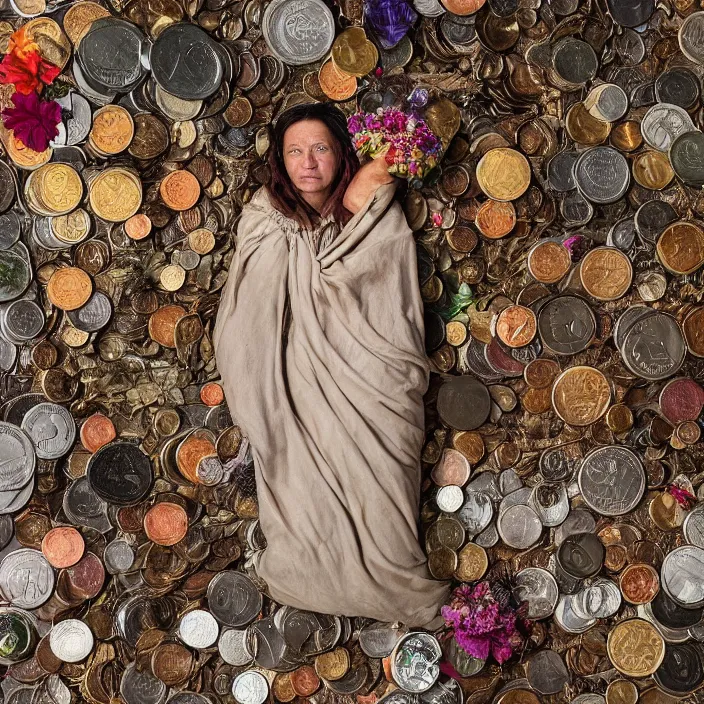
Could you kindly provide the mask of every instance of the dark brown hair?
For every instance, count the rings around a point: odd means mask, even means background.
[[[269,152],[268,161],[271,173],[271,178],[267,188],[273,206],[283,214],[296,220],[304,227],[308,227],[320,217],[324,217],[332,213],[336,221],[345,225],[353,214],[343,206],[343,198],[349,184],[360,165],[352,144],[347,128],[347,120],[344,113],[334,105],[323,103],[306,103],[297,105],[284,111],[278,118],[274,126],[274,143]],[[294,187],[285,167],[283,155],[283,144],[285,131],[295,123],[307,119],[316,119],[322,121],[329,129],[333,137],[332,147],[338,162],[338,170],[332,183],[330,196],[323,206],[319,215],[299,194]]]

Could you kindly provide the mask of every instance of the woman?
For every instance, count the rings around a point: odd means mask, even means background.
[[[214,334],[217,361],[230,411],[250,441],[254,458],[260,523],[268,545],[259,555],[256,570],[274,601],[310,611],[368,617],[430,628],[443,624],[438,609],[448,598],[449,584],[432,580],[418,538],[418,511],[420,496],[420,453],[424,435],[423,395],[428,385],[429,366],[424,353],[422,303],[418,287],[414,239],[399,204],[393,200],[396,183],[381,158],[360,168],[347,132],[345,115],[333,105],[298,105],[278,117],[270,157],[271,183],[259,189],[241,212],[233,258],[219,308]]]

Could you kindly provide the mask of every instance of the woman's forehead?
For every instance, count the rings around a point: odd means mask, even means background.
[[[298,121],[287,128],[284,134],[284,141],[289,142],[315,142],[323,139],[331,141],[333,137],[331,132],[325,123],[318,119],[311,118]]]

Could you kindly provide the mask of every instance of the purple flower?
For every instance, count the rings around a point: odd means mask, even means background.
[[[38,152],[43,152],[48,148],[50,140],[59,135],[57,126],[61,120],[61,107],[54,101],[43,101],[35,91],[26,95],[17,92],[12,95],[13,108],[7,108],[2,111],[2,118],[4,126],[8,129],[14,130],[15,137],[27,147]]]
[[[475,586],[463,585],[455,589],[451,596],[450,604],[442,607],[441,612],[447,625],[452,629],[454,637],[459,646],[473,657],[485,660],[491,654],[499,664],[505,662],[521,644],[523,639],[517,629],[518,614],[507,604],[501,604],[495,598],[488,582],[484,581]]]

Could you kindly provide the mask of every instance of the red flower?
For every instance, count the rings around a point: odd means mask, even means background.
[[[17,92],[27,95],[41,89],[44,84],[51,84],[60,72],[60,68],[43,59],[37,51],[28,52],[22,57],[15,53],[5,54],[0,65],[0,84],[14,84]]]
[[[15,137],[27,147],[38,152],[43,152],[49,145],[50,140],[59,135],[57,126],[61,120],[61,107],[54,101],[42,101],[35,91],[27,95],[16,93],[12,95],[12,101],[16,107],[2,110],[3,125],[8,129],[14,130]]]

